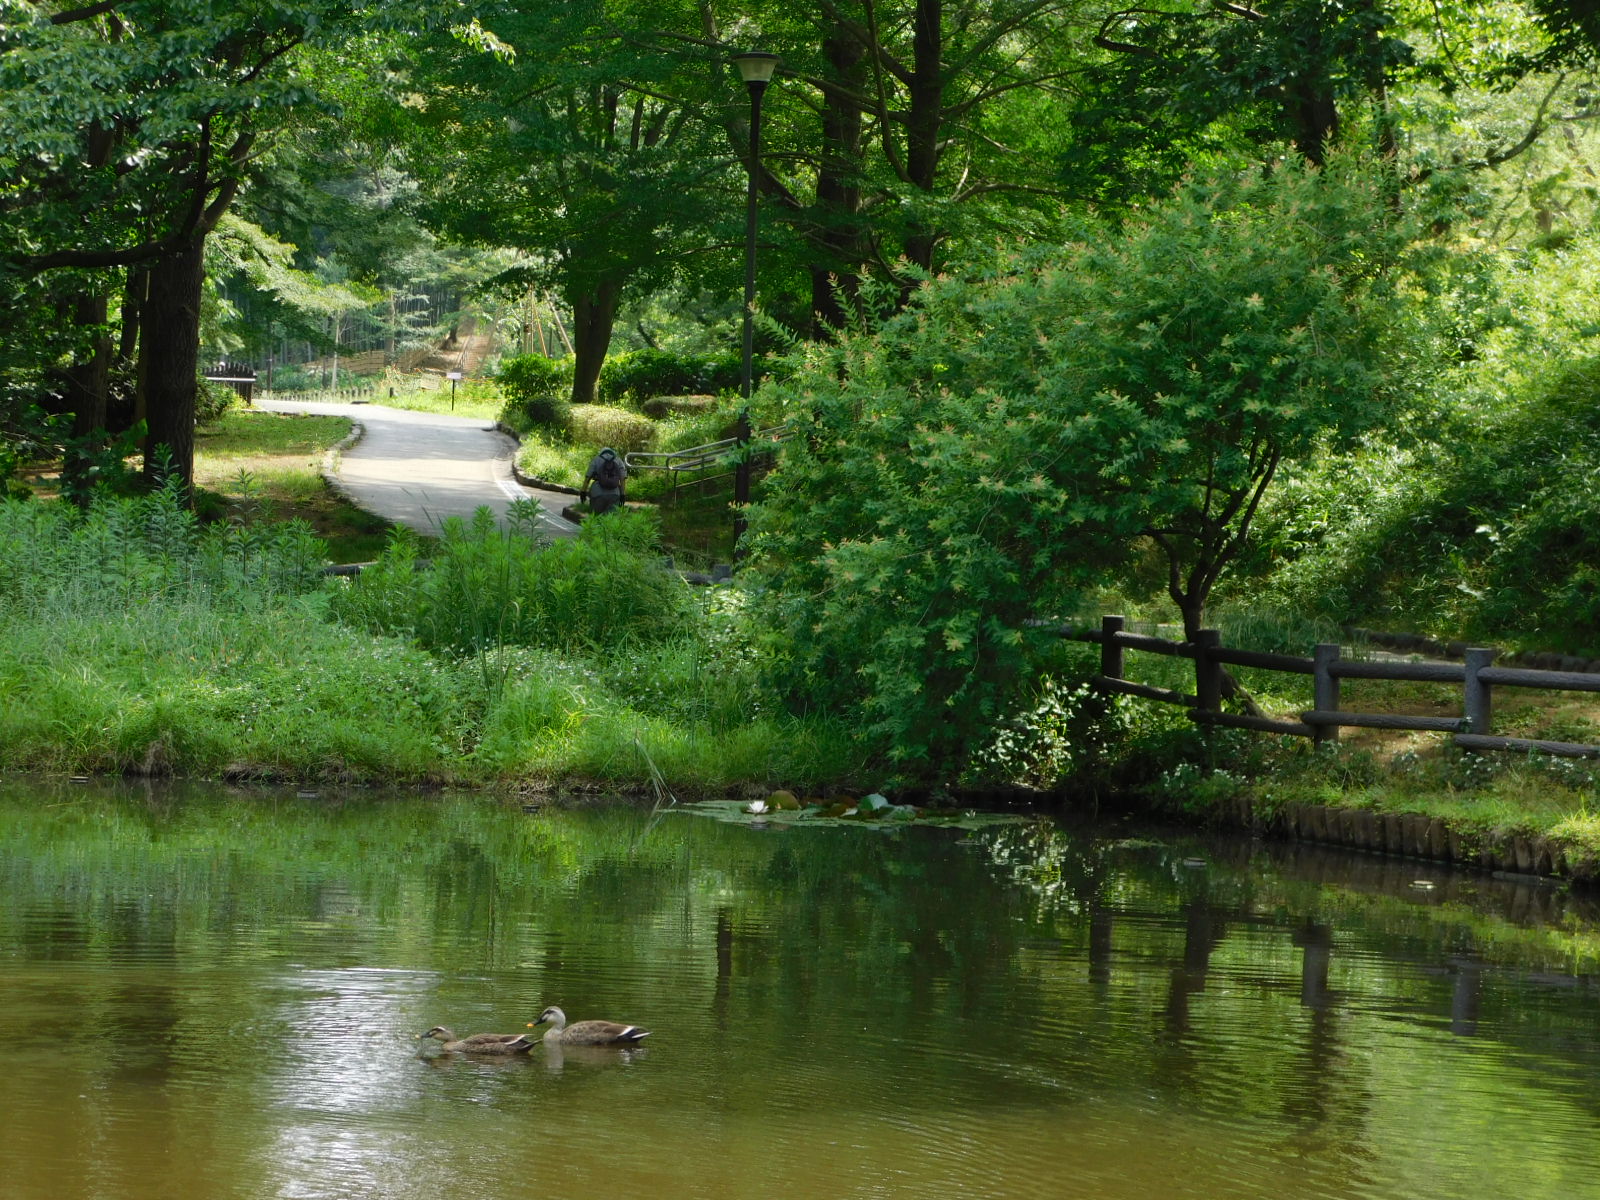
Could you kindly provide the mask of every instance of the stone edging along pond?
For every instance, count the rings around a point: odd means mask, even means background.
[[[1308,804],[1286,804],[1269,809],[1254,804],[1248,796],[1219,802],[1211,811],[1213,822],[1222,827],[1287,840],[1309,842],[1444,863],[1496,873],[1570,880],[1590,887],[1600,885],[1600,863],[1589,857],[1574,857],[1562,842],[1540,835],[1463,830],[1438,817]]]

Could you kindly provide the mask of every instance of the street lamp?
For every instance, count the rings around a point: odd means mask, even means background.
[[[734,502],[739,508],[735,518],[735,558],[740,555],[739,544],[747,527],[742,507],[748,503],[750,494],[749,444],[751,437],[750,404],[753,388],[753,325],[755,298],[760,128],[762,97],[778,63],[778,55],[766,52],[745,52],[733,57],[749,93],[750,109],[744,304],[742,354],[742,404],[738,426],[739,457],[735,473]]]

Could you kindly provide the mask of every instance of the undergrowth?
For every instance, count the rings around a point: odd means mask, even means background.
[[[629,513],[589,522],[580,538],[540,547],[522,527],[501,531],[486,514],[453,527],[426,564],[414,539],[397,533],[379,566],[354,581],[324,579],[317,539],[292,526],[198,525],[171,491],[137,499],[99,501],[87,512],[33,502],[0,503],[0,631],[9,652],[0,659],[0,759],[13,769],[72,774],[105,773],[524,786],[576,781],[630,787],[645,776],[640,755],[648,755],[682,795],[752,783],[829,786],[865,770],[846,730],[825,719],[797,720],[770,707],[751,668],[738,591],[693,591],[660,565],[650,516]]]

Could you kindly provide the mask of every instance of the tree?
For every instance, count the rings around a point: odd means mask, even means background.
[[[426,214],[441,231],[466,244],[515,248],[525,255],[523,267],[502,274],[501,283],[520,291],[530,283],[557,289],[572,310],[573,402],[591,403],[623,296],[642,292],[700,269],[706,249],[732,228],[738,208],[730,159],[704,115],[708,82],[724,69],[705,53],[640,47],[632,34],[667,7],[635,2],[587,5],[523,2],[488,6],[481,19],[501,52],[490,61],[433,47],[448,63],[420,109],[418,125],[407,131],[411,164],[427,191]]]
[[[365,4],[355,0],[303,0],[265,10],[253,3],[134,0],[72,7],[0,0],[0,289],[2,293],[36,296],[63,272],[99,272],[73,277],[75,322],[84,329],[86,362],[98,364],[107,354],[108,304],[119,272],[126,272],[123,323],[137,322],[123,342],[137,347],[140,402],[148,422],[146,472],[162,469],[158,446],[186,485],[190,478],[205,242],[244,187],[263,140],[293,124],[299,110],[328,99],[314,87],[318,72],[305,70],[305,52],[322,44],[340,49],[349,70],[363,71],[366,59],[350,51],[357,38],[419,28],[457,11],[443,0],[419,0],[406,4]],[[86,394],[68,398],[81,409],[104,411],[100,368],[93,366]]]
[[[1368,102],[1381,105],[1394,72],[1412,61],[1412,47],[1395,33],[1395,18],[1386,0],[1265,0],[1259,3],[1199,2],[1163,8],[1130,7],[1105,14],[1094,42],[1122,60],[1109,75],[1110,91],[1127,99],[1112,111],[1139,112],[1152,129],[1174,127],[1192,137],[1218,121],[1243,122],[1253,138],[1287,137],[1309,162],[1320,164],[1337,140],[1346,104]],[[1160,112],[1160,121],[1149,121],[1151,112]],[[1182,144],[1168,132],[1168,144]]]
[[[768,223],[798,241],[791,258],[808,277],[814,334],[825,335],[862,316],[861,280],[893,279],[898,290],[878,297],[902,302],[922,272],[942,269],[975,241],[1037,232],[1041,213],[1058,199],[1057,156],[1072,105],[1066,86],[1085,65],[1082,0],[910,0],[900,3],[811,0],[808,4],[760,5],[751,21],[719,22],[716,5],[705,4],[705,36],[715,44],[751,48],[754,39],[784,57],[778,83],[768,95],[769,133],[759,185],[772,214]],[[744,150],[738,106],[728,109],[729,142]]]
[[[1404,236],[1387,204],[1383,174],[1340,163],[1321,173],[1288,162],[1269,173],[1222,173],[1189,182],[1121,227],[1085,226],[1071,240],[1008,256],[984,275],[928,283],[908,310],[875,332],[812,351],[796,376],[773,394],[800,431],[751,518],[757,564],[767,575],[767,607],[786,647],[785,682],[791,697],[855,707],[868,734],[911,766],[938,768],[959,761],[997,721],[1037,655],[1026,637],[1027,620],[1060,610],[1085,583],[1107,580],[1145,542],[1165,560],[1166,588],[1191,638],[1203,625],[1209,596],[1247,538],[1251,520],[1280,467],[1382,423],[1396,405],[1386,339],[1405,322],[1396,264]]]

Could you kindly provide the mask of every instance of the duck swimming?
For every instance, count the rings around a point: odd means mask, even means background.
[[[420,1036],[419,1040],[431,1038],[441,1042],[445,1052],[497,1055],[512,1055],[530,1051],[535,1043],[523,1034],[502,1034],[484,1033],[476,1034],[460,1039],[447,1027],[435,1026]]]
[[[528,1028],[548,1024],[552,1027],[543,1034],[543,1041],[551,1044],[601,1046],[627,1046],[637,1044],[640,1040],[649,1035],[649,1031],[634,1025],[602,1020],[586,1020],[577,1022],[569,1026],[565,1014],[559,1007],[551,1006],[543,1011],[536,1022],[529,1023]]]

